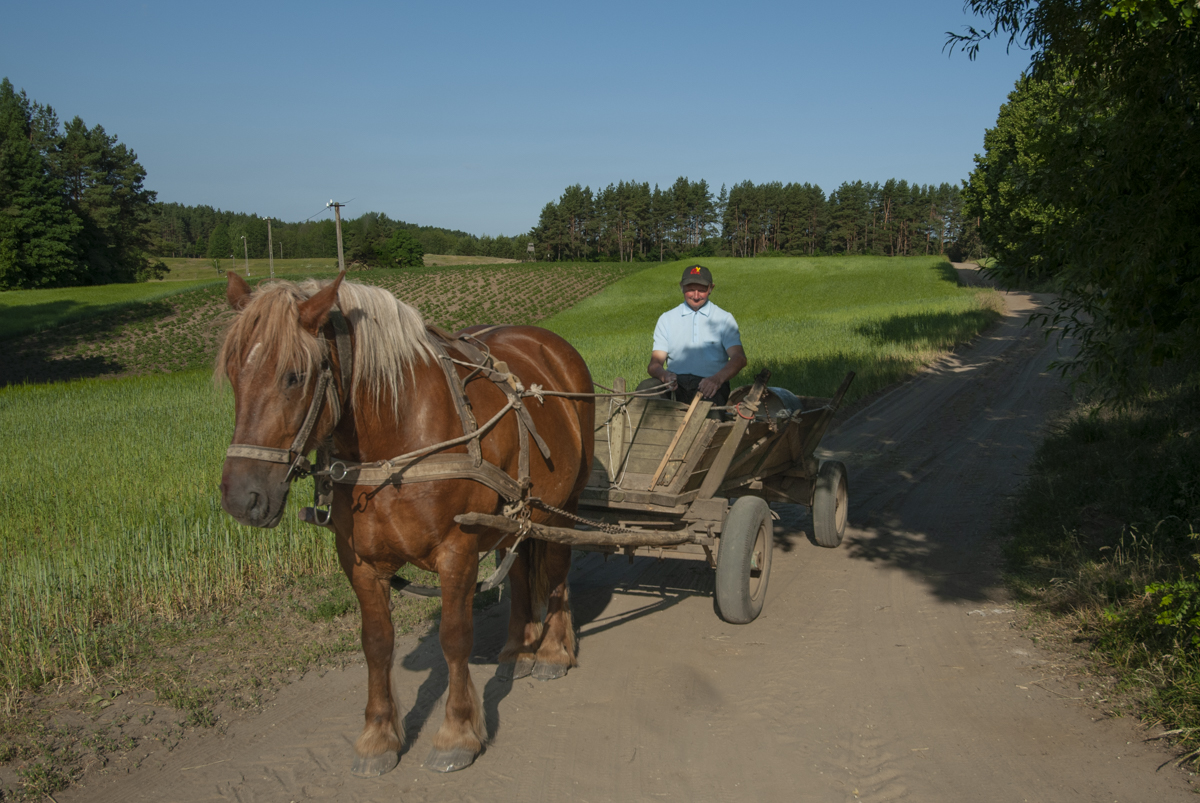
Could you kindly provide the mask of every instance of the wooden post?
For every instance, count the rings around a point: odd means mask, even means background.
[[[340,209],[344,204],[331,201],[329,205],[333,207],[335,212],[336,231],[338,251],[338,265],[340,272],[345,270],[343,250],[342,230],[341,228]]]
[[[273,247],[271,227],[271,218],[266,218],[268,229],[268,248],[270,272],[270,277],[274,279],[273,254]]]

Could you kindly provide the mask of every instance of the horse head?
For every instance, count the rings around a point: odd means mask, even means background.
[[[317,378],[327,366],[327,355],[318,336],[336,302],[343,274],[307,299],[292,283],[273,283],[253,293],[245,280],[230,272],[226,297],[238,315],[229,329],[217,358],[216,373],[229,381],[235,397],[235,425],[233,441],[224,463],[220,487],[222,508],[241,524],[270,528],[279,525],[298,460],[302,461],[313,444],[328,436],[333,427],[334,411],[324,408],[307,438],[298,441],[316,394],[327,392]]]

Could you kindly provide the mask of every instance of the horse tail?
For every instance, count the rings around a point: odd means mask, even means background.
[[[562,629],[563,647],[570,659],[569,666],[576,666],[576,636],[570,608],[568,580],[570,565],[570,549],[564,545],[532,539],[521,546],[528,549],[525,555],[529,571],[528,576],[532,621],[535,631],[534,637],[540,640],[550,615],[552,598],[557,588],[560,595],[554,605],[554,615],[562,617]]]
[[[551,590],[549,573],[546,556],[547,542],[531,538],[523,544],[528,568],[528,576],[532,621],[538,630],[538,638],[543,623],[547,615]]]

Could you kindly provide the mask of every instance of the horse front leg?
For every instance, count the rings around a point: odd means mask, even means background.
[[[531,675],[536,679],[545,681],[564,677],[569,669],[577,665],[575,635],[570,604],[568,578],[571,561],[571,550],[569,546],[550,542],[538,542],[539,551],[538,570],[544,574],[535,584],[544,583],[547,592],[545,620],[541,642],[536,651],[536,661]]]
[[[448,692],[444,721],[434,737],[431,751],[425,762],[425,767],[440,772],[451,772],[469,766],[482,749],[485,731],[481,701],[470,675],[468,661],[473,645],[473,597],[478,568],[478,555],[472,549],[464,553],[457,553],[440,562],[439,569],[442,591],[442,612],[439,635],[448,671]]]
[[[545,611],[538,611],[536,617],[533,608],[529,554],[534,543],[528,541],[517,546],[518,555],[510,568],[509,576],[510,600],[510,612],[506,642],[498,657],[497,678],[507,681],[526,677],[532,674],[536,659],[535,654],[542,636],[542,618]]]
[[[374,567],[363,562],[339,539],[339,556],[360,604],[362,623],[361,641],[368,670],[368,696],[364,728],[356,742],[352,774],[361,777],[376,777],[389,771],[397,765],[403,742],[397,707],[393,695],[391,680],[394,644],[394,629],[390,612],[390,587],[388,578],[380,578]]]

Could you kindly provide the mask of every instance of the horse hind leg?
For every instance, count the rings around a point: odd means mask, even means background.
[[[517,547],[520,552],[509,571],[510,607],[507,640],[499,655],[496,677],[505,682],[531,675],[536,662],[536,652],[542,638],[542,620],[545,614],[544,599],[539,602],[535,601],[536,590],[531,587],[532,574],[531,569],[537,563],[532,553],[536,543],[527,541]]]
[[[533,585],[536,593],[540,591],[545,604],[545,621],[541,641],[536,653],[532,676],[536,679],[546,681],[564,677],[571,667],[577,666],[576,643],[570,604],[568,580],[571,560],[570,546],[546,542],[538,542],[538,558]]]

